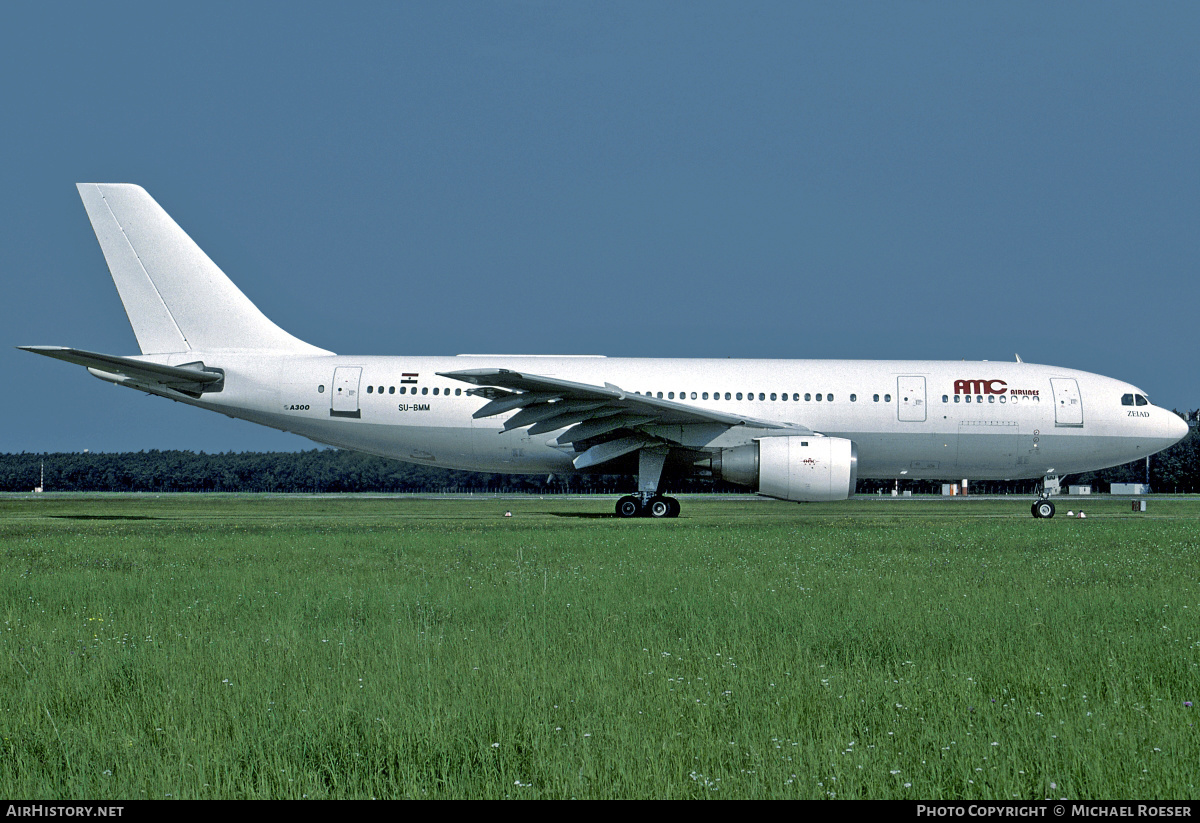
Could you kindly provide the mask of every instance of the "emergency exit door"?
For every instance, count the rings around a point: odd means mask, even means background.
[[[338,417],[361,418],[359,403],[359,387],[362,367],[337,367],[335,371],[332,383],[331,404],[330,417]]]
[[[1056,426],[1083,427],[1083,413],[1081,399],[1077,381],[1069,378],[1051,378],[1052,390],[1054,398]]]
[[[897,382],[898,419],[903,422],[925,422],[927,413],[925,393],[926,389],[925,378],[921,376],[898,376]]]

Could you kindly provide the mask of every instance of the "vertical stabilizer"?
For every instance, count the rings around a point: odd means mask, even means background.
[[[78,189],[143,355],[194,351],[271,351],[298,354],[332,354],[302,341],[272,323],[226,276],[143,188],[135,185],[80,183]]]

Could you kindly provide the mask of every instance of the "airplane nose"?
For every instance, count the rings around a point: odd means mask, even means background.
[[[1173,444],[1184,438],[1188,432],[1188,427],[1187,423],[1183,418],[1176,414],[1168,412],[1166,419],[1167,436]]]

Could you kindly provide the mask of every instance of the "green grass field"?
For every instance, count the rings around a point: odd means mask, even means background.
[[[43,495],[0,498],[0,795],[9,798],[913,798],[1198,798],[1200,790],[1200,643],[1200,499],[1152,499],[1148,513],[1133,515],[1126,501],[1087,500],[1087,520],[1066,517],[1066,499],[1051,522],[1031,519],[1028,500],[862,500],[830,505],[687,499],[677,521],[615,520],[610,499],[427,500],[350,497]]]

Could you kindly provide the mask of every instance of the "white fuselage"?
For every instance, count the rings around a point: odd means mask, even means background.
[[[171,393],[172,398],[303,436],[317,442],[436,467],[506,473],[572,473],[575,447],[556,443],[557,431],[530,436],[526,428],[501,431],[508,413],[476,420],[471,416],[488,401],[469,393],[473,386],[436,373],[483,367],[508,369],[599,386],[610,384],[625,390],[762,420],[798,423],[824,435],[849,439],[857,445],[859,478],[1010,479],[1062,475],[1103,468],[1148,456],[1180,440],[1187,425],[1173,412],[1148,404],[1139,390],[1121,381],[1081,371],[1019,362],[673,359],[517,356],[397,357],[306,356],[195,352],[140,358],[173,366],[200,359],[225,371],[224,389],[196,400]],[[728,448],[749,441],[735,428],[690,435],[697,450]]]
[[[679,503],[658,495],[659,480],[669,460],[674,470],[696,468],[785,500],[839,500],[854,492],[855,478],[996,479],[1065,475],[1124,463],[1167,448],[1187,433],[1186,423],[1125,383],[1089,373],[1017,362],[749,360],[470,355],[455,357],[354,357],[334,354],[295,337],[274,324],[254,305],[144,189],[134,184],[80,183],[77,188],[142,352],[135,358],[59,346],[23,346],[29,351],[86,367],[102,379],[297,434],[321,443],[442,468],[514,473],[638,472],[638,494],[618,501],[618,515],[676,516]]]

